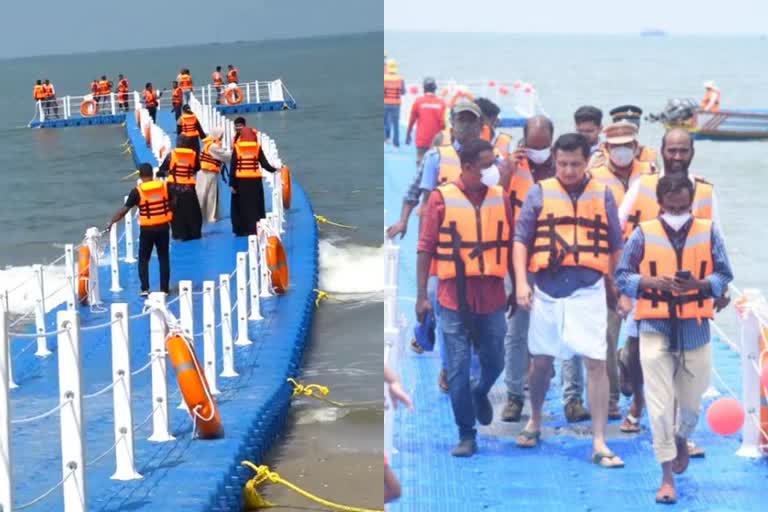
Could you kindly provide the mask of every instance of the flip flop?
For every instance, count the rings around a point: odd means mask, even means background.
[[[416,338],[413,338],[410,343],[410,348],[415,352],[418,354],[422,354],[425,350],[417,343]]]
[[[621,432],[628,433],[639,433],[641,430],[638,419],[631,414],[627,414],[619,428]]]
[[[657,492],[655,499],[656,503],[665,504],[672,504],[676,503],[676,492],[674,487],[671,484],[663,483]]]
[[[705,449],[694,444],[694,442],[689,440],[688,442],[688,446],[689,458],[705,458],[706,452],[705,454]]]
[[[689,459],[688,446],[687,441],[675,436],[675,442],[677,450],[677,457],[673,460],[672,471],[676,474],[681,474],[685,472],[689,464]]]
[[[624,462],[616,455],[610,452],[595,452],[592,456],[592,462],[595,464],[605,468],[611,468],[611,469],[624,467]],[[616,462],[611,462],[611,459],[616,459]]]
[[[523,448],[535,448],[539,443],[541,432],[539,431],[533,432],[525,430],[522,430],[518,435],[516,439],[516,446]],[[533,444],[529,443],[533,440]]]

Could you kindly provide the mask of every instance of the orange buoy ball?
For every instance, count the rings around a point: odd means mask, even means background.
[[[745,413],[743,408],[739,401],[733,398],[724,397],[713,402],[709,407],[707,411],[707,422],[711,430],[716,433],[722,435],[731,435],[739,431],[743,426],[745,419]]]

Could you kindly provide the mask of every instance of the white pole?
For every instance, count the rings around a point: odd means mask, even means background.
[[[251,309],[250,320],[263,320],[260,310],[259,281],[260,277],[258,240],[257,235],[249,235],[248,240],[248,258],[250,282]]]
[[[215,281],[203,281],[203,328],[204,370],[211,394],[215,395],[220,393],[217,387],[216,358],[216,340],[215,317]]]
[[[134,248],[133,223],[133,209],[125,216],[125,234],[126,254],[124,260],[127,263],[134,263],[137,261],[135,257]],[[127,196],[125,196],[125,200],[127,200]]]
[[[12,450],[10,440],[11,436],[9,383],[13,381],[10,372],[10,340],[8,334],[8,320],[5,306],[0,308],[0,510],[12,510],[14,488],[13,483]]]
[[[234,368],[234,349],[232,335],[232,327],[230,279],[229,274],[221,274],[219,277],[219,284],[221,331],[223,356],[222,354],[223,369],[220,375],[222,377],[235,377],[239,375]]]
[[[258,81],[256,81],[254,82],[255,86],[255,94],[256,98],[255,99],[255,103],[260,103],[260,96],[259,85]]]
[[[247,252],[237,252],[236,276],[237,280],[237,306],[238,324],[236,345],[240,346],[244,346],[252,344],[248,337],[248,293],[247,270]]]
[[[194,346],[194,314],[192,288],[192,280],[184,280],[179,282],[179,311],[180,315],[179,320],[183,333],[191,342]],[[182,396],[176,409],[183,410],[189,410]]]
[[[114,322],[111,327],[112,359],[112,375],[113,381],[119,381],[113,388],[114,430],[116,444],[116,470],[110,479],[117,480],[130,480],[143,478],[135,469],[134,454],[133,422],[131,404],[132,387],[131,383],[130,348],[128,306],[125,302],[111,305],[111,317]]]
[[[165,337],[166,339],[167,329],[163,313],[153,310],[150,317],[151,357],[153,357],[152,370],[152,386],[153,434],[147,439],[156,442],[162,442],[171,441],[175,439],[169,432],[169,424],[167,378]],[[165,305],[165,294],[161,292],[152,292],[149,299],[154,302],[158,301]]]
[[[120,283],[118,252],[117,224],[112,224],[110,231],[110,255],[111,277],[111,285],[110,292],[118,292],[122,291]]]
[[[65,273],[67,281],[67,310],[74,311],[78,302],[77,297],[77,284],[74,257],[74,248],[73,244],[65,244]]]
[[[63,499],[65,512],[83,512],[87,511],[85,481],[85,454],[82,400],[82,376],[79,313],[75,311],[58,311],[57,316],[57,329],[67,329],[58,334],[58,353],[59,389],[60,403],[65,404],[60,411],[61,452],[62,456]]]
[[[39,264],[33,266],[38,286],[37,287],[36,309],[35,311],[36,329],[38,334],[45,332],[45,302],[44,285],[43,266]],[[40,357],[47,357],[52,353],[47,346],[47,338],[44,334],[37,337],[37,350],[35,354]]]
[[[37,103],[40,121],[43,122],[45,119],[45,115],[43,106],[42,101],[38,100]]]
[[[741,446],[736,454],[743,457],[757,458],[762,456],[760,448],[760,439],[761,435],[759,427],[760,395],[761,388],[760,377],[754,366],[755,361],[760,365],[760,326],[758,318],[749,308],[745,318],[741,319],[741,331],[740,335],[742,371],[742,402],[747,418],[743,425]],[[765,300],[758,289],[744,289],[744,296],[747,300],[747,306],[753,306]]]
[[[251,95],[250,92],[250,83],[246,82],[246,103],[249,104],[250,104]]]
[[[7,380],[9,389],[14,389],[18,387],[13,378],[12,358],[12,354],[10,342],[10,337],[8,336],[7,329],[3,328],[2,320],[0,320],[0,338],[0,342],[3,345],[0,350],[7,350],[8,356],[8,361]],[[0,304],[0,310],[2,310],[7,320],[9,309],[9,295],[7,290],[5,290],[0,298],[2,298],[2,304]],[[0,421],[0,426],[3,424]]]
[[[271,297],[270,274],[267,262],[266,255],[267,239],[265,227],[269,224],[267,219],[262,219],[259,221],[257,251],[259,264],[260,278],[260,297]]]
[[[92,242],[87,245],[89,245],[90,251],[89,276],[89,303],[91,306],[101,304],[100,295],[100,286],[98,274],[99,268],[98,249],[97,244]]]
[[[110,93],[111,113],[113,115],[117,114],[116,113],[115,93],[113,92],[111,93]]]

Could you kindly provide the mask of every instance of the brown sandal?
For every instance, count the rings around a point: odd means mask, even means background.
[[[638,433],[642,430],[639,424],[639,420],[632,415],[628,413],[619,428],[621,432],[628,433]]]
[[[657,492],[655,499],[656,503],[665,504],[672,504],[676,503],[676,491],[673,485],[667,483],[663,483]]]

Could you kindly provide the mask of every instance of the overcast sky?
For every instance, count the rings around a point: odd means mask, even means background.
[[[235,2],[212,0],[108,0],[103,2],[79,0],[55,1],[51,0],[21,1],[3,0],[3,26],[0,32],[0,58],[123,49],[145,48],[215,42],[226,42],[377,31],[383,30],[382,0],[250,0]]]
[[[730,0],[723,2],[708,0],[637,0],[631,1],[611,0],[493,0],[385,0],[385,30],[464,32],[571,33],[636,33],[649,28],[658,28],[677,34],[768,33],[768,0]]]

